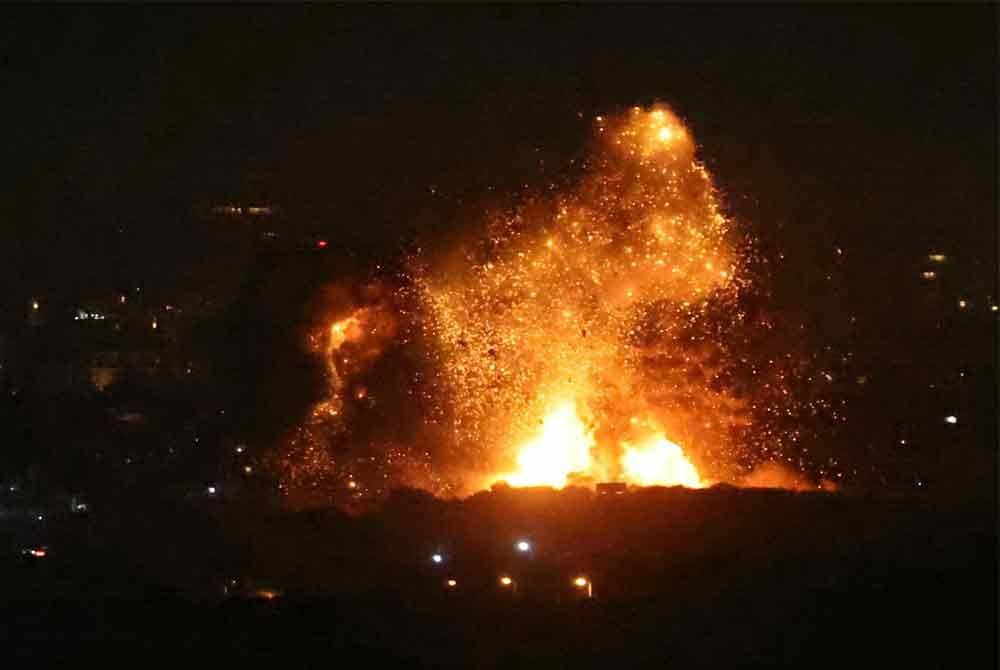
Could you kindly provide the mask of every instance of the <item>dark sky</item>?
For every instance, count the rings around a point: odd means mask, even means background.
[[[490,185],[502,190],[538,180],[540,158],[553,171],[583,147],[589,117],[603,111],[663,99],[685,116],[733,209],[770,240],[808,264],[842,244],[872,272],[857,281],[871,283],[932,246],[978,262],[975,274],[989,287],[995,250],[996,18],[993,7],[567,8],[243,7],[239,8],[7,7],[0,22],[0,74],[4,138],[0,262],[5,306],[32,292],[103,288],[156,263],[161,249],[183,248],[198,204],[236,198],[266,199],[341,236],[389,245],[413,227],[445,227],[457,192],[481,196]]]

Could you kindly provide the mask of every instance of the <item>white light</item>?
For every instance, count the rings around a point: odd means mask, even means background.
[[[436,553],[432,555],[432,561],[436,564],[440,564],[443,562],[444,558],[440,553]]]
[[[524,540],[520,540],[515,545],[517,550],[521,552],[527,552],[531,550],[531,545],[528,541]]]
[[[208,486],[207,489],[208,494],[213,495],[215,494],[217,490],[215,486]]]
[[[244,447],[242,446],[237,446],[235,450],[237,454],[238,453],[243,453],[244,449]]]
[[[957,424],[958,420],[956,416],[952,415],[949,415],[945,417],[945,422],[949,424]]]

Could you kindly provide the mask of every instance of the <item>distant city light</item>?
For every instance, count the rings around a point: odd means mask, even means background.
[[[39,310],[39,303],[37,300],[33,300],[32,303],[32,309],[36,311]]]
[[[947,257],[945,254],[939,253],[932,253],[928,255],[928,259],[933,262],[938,263],[942,263],[946,261]]]
[[[434,553],[431,557],[432,561],[436,564],[440,564],[443,563],[444,559],[443,555],[439,553]]]
[[[967,301],[963,299],[962,299],[958,301],[958,307],[961,309],[965,309],[968,305]]]
[[[236,453],[240,454],[244,452],[244,446],[242,445],[240,445],[235,448]]]
[[[447,588],[455,588],[457,585],[457,581],[454,579],[447,579],[445,583]]]
[[[356,481],[352,480],[348,483],[349,488],[353,489],[357,488],[357,484]]]
[[[573,583],[576,587],[581,588],[585,587],[589,583],[586,577],[581,576],[574,579]]]
[[[957,424],[958,420],[956,416],[954,415],[949,415],[944,418],[946,423],[951,424]]]
[[[280,597],[281,593],[282,592],[271,589],[259,589],[255,592],[255,596],[261,599],[268,600],[272,600]]]
[[[996,306],[995,304],[991,306],[991,311],[996,312],[1000,309],[997,304]]]
[[[326,239],[319,239],[321,240],[317,240],[316,245],[317,247],[322,249],[323,248],[327,247],[328,243]]]
[[[209,495],[213,495],[216,494],[217,490],[216,486],[212,485],[211,485],[207,487],[207,491]]]
[[[532,549],[531,543],[525,540],[521,540],[516,543],[515,547],[518,551],[524,553],[528,552]]]
[[[252,467],[249,465],[248,465],[244,467],[244,472],[247,474],[251,474],[252,472]]]
[[[510,587],[513,583],[513,579],[508,576],[502,576],[499,580],[500,585],[504,587]]]
[[[927,280],[932,280],[936,278],[937,274],[935,271],[923,271],[921,274],[922,277]]]
[[[152,329],[156,330],[158,327],[158,323],[156,319],[154,318],[152,321],[151,325]]]

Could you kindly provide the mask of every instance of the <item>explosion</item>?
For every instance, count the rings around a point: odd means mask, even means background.
[[[727,441],[728,428],[740,420],[742,404],[714,386],[718,352],[690,331],[711,304],[730,302],[741,288],[739,239],[722,212],[709,173],[695,159],[691,136],[677,116],[663,106],[647,111],[636,108],[619,119],[597,118],[597,148],[581,182],[551,199],[532,202],[509,215],[496,215],[487,222],[485,236],[464,247],[443,266],[425,266],[415,274],[429,338],[438,343],[437,361],[442,369],[453,414],[453,438],[484,472],[484,481],[503,479],[512,485],[562,485],[611,479],[635,483],[698,486],[704,482],[694,461],[707,468],[710,447]]]
[[[325,360],[327,391],[285,449],[283,487],[375,496],[403,483],[443,495],[477,492],[501,481],[513,486],[588,486],[605,481],[698,488],[718,481],[743,482],[756,466],[792,460],[785,450],[800,445],[802,418],[825,412],[842,421],[835,405],[810,395],[789,393],[789,383],[813,378],[789,351],[777,356],[757,337],[772,327],[766,315],[748,316],[743,309],[752,292],[750,242],[724,214],[710,174],[696,158],[692,134],[671,110],[658,106],[595,119],[594,146],[573,182],[525,198],[509,210],[489,213],[480,224],[467,227],[465,242],[438,253],[421,250],[405,258],[403,269],[363,289],[344,289],[310,338],[312,350]]]

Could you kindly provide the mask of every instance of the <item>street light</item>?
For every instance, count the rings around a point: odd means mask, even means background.
[[[431,557],[432,563],[439,564],[443,563],[444,559],[443,555],[440,553],[434,553]]]
[[[509,575],[504,575],[499,578],[499,583],[501,588],[510,590],[516,593],[517,587],[516,583]]]
[[[588,598],[593,598],[593,584],[591,580],[582,575],[575,578],[572,583],[575,588],[586,592]]]
[[[515,547],[519,552],[524,553],[531,551],[532,546],[530,542],[526,540],[520,540],[516,542]]]

